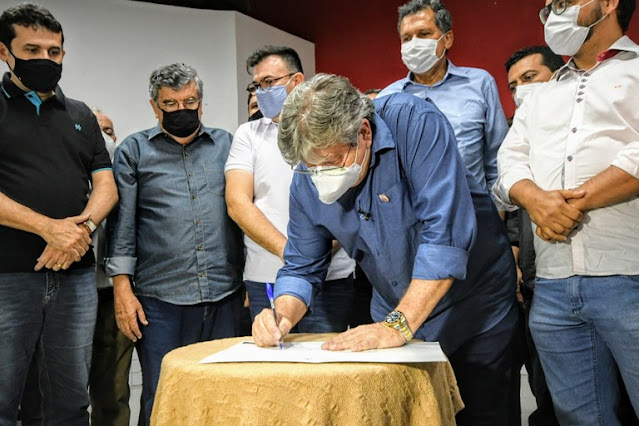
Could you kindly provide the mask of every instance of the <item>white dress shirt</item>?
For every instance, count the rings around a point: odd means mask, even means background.
[[[547,83],[539,86],[528,96],[516,113],[513,124],[498,153],[498,179],[493,188],[493,195],[504,210],[514,210],[509,195],[511,187],[520,180],[530,179],[543,190],[574,189],[612,165],[639,179],[639,46],[624,35],[611,46],[610,51],[620,51],[615,56],[599,61],[591,70],[577,70],[571,60]],[[586,212],[582,222],[565,242],[547,243],[535,235],[535,248],[537,255],[537,275],[544,278],[556,279],[577,275],[639,275],[639,200],[634,197],[626,202]]]

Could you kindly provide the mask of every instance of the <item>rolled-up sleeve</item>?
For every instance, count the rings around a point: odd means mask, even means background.
[[[477,221],[468,181],[472,179],[458,151],[453,130],[448,122],[442,114],[431,109],[420,110],[418,105],[411,107],[396,107],[387,111],[386,121],[401,123],[395,130],[398,149],[402,157],[403,167],[411,193],[412,202],[416,217],[422,223],[420,243],[414,262],[412,277],[418,279],[436,280],[449,278],[464,279],[470,250],[476,237]]]
[[[497,159],[499,176],[492,188],[492,195],[497,205],[501,210],[510,211],[515,211],[518,207],[511,202],[510,195],[510,191],[513,185],[522,180],[528,179],[533,180],[532,174],[529,161],[529,152],[530,148],[526,134],[526,101],[517,109],[513,122],[513,124],[498,152]]]
[[[107,222],[107,230],[109,238],[109,244],[105,266],[106,271],[108,276],[123,275],[134,275],[137,261],[136,254],[136,232],[137,190],[138,186],[137,177],[137,159],[132,148],[135,144],[134,139],[127,139],[115,150],[113,170],[119,196],[119,202],[113,210]]]

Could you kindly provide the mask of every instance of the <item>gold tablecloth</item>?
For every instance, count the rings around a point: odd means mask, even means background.
[[[198,364],[203,358],[249,338],[244,337],[205,342],[177,349],[166,355],[162,363],[161,373],[151,419],[152,426],[243,425],[435,425],[455,425],[455,413],[462,409],[463,405],[450,363],[394,364],[360,363],[244,363]],[[333,334],[293,334],[286,337],[285,341],[324,341]]]

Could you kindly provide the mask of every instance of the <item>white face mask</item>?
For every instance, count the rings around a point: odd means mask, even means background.
[[[516,86],[514,98],[515,103],[518,108],[521,105],[526,97],[536,88],[544,83],[541,82],[532,82],[534,83],[523,84]]]
[[[577,24],[580,9],[595,1],[593,0],[582,5],[572,6],[567,8],[563,14],[559,15],[551,12],[544,27],[545,41],[554,53],[561,55],[572,56],[578,52],[586,39],[591,28],[595,25],[603,20],[607,15],[604,16],[590,26],[584,27]]]
[[[320,201],[326,204],[331,204],[335,202],[351,188],[356,183],[360,176],[362,170],[362,166],[368,154],[368,147],[361,164],[357,164],[356,160],[349,167],[336,169],[330,166],[320,166],[309,168],[310,171],[316,171],[311,176],[312,181],[318,191]],[[328,170],[322,173],[322,170],[330,169],[340,174],[332,174]],[[357,158],[359,144],[356,150],[355,159]]]
[[[104,140],[107,151],[111,160],[112,161],[113,161],[115,148],[116,148],[116,144],[110,136],[103,132],[101,132],[102,135]]]
[[[437,55],[437,48],[438,42],[445,36],[443,35],[438,39],[424,39],[416,37],[409,41],[402,44],[401,49],[402,59],[407,68],[412,72],[416,74],[422,74],[428,71],[445,55],[445,50],[439,58]]]

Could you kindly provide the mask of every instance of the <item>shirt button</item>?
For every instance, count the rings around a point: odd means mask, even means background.
[[[587,72],[583,74],[585,78],[586,77],[589,77],[591,75]]]
[[[195,220],[195,225],[198,226],[200,226],[200,220],[198,219]]]
[[[196,200],[197,199],[197,195],[195,194],[193,194],[192,197],[193,200]]]
[[[584,94],[585,93],[581,91],[576,94],[579,96],[580,96]]]
[[[585,78],[581,80],[582,83],[586,83],[587,82],[587,78],[586,80]]]
[[[577,132],[577,128],[576,127],[571,129],[572,133],[576,133]]]
[[[587,86],[584,85],[581,85],[580,84],[579,89],[583,89]]]
[[[397,286],[397,282],[395,281],[393,281],[391,282],[392,286]]]
[[[570,163],[573,159],[573,156],[570,156],[570,154],[567,158],[567,159]]]
[[[199,278],[200,276],[201,278],[205,277],[206,273],[204,272],[200,272],[199,274]]]
[[[196,249],[197,251],[201,251],[203,250],[203,246],[204,245],[201,244],[197,245]]]
[[[193,173],[188,173],[188,177],[191,178],[193,177]]]
[[[578,103],[582,102],[583,99],[581,98],[579,98],[575,101]]]

